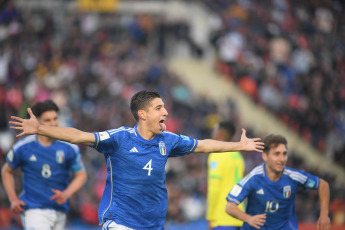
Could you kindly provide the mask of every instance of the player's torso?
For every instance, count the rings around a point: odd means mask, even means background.
[[[42,146],[34,142],[32,142],[20,150],[23,151],[22,155],[22,164],[21,168],[24,174],[24,180],[33,180],[36,184],[41,182],[47,185],[53,185],[60,186],[66,184],[69,176],[68,165],[68,160],[69,155],[68,149],[61,144],[57,142],[55,142],[51,145],[47,147]]]
[[[51,201],[50,198],[53,194],[52,189],[64,190],[68,186],[69,180],[69,159],[72,153],[67,146],[60,142],[55,141],[48,147],[43,146],[36,142],[31,142],[18,149],[16,154],[20,155],[20,166],[23,173],[23,190],[20,196],[27,204],[24,208],[50,208],[65,212],[68,210],[68,203],[59,206],[55,201]]]
[[[169,152],[171,148],[163,137],[145,143],[140,141],[134,136],[129,136],[125,141],[120,143],[115,153],[110,153],[109,155],[105,155],[108,167],[107,183],[106,190],[112,189],[112,194],[113,198],[111,201],[104,197],[100,206],[100,219],[102,223],[107,219],[112,219],[121,224],[131,224],[137,228],[141,228],[141,226],[152,226],[152,230],[163,224],[167,205],[167,193],[165,185],[165,167]],[[133,213],[133,218],[125,213],[129,212]],[[126,217],[126,223],[120,221]],[[107,206],[110,209],[106,210]]]
[[[128,139],[127,143],[120,144],[116,154],[114,155],[110,155],[111,162],[113,170],[113,176],[119,180],[117,181],[123,181],[127,184],[141,184],[145,185],[150,184],[164,184],[165,176],[165,167],[167,160],[168,156],[167,152],[170,150],[168,144],[164,142],[164,138],[163,138],[148,144],[144,144],[133,139]]]
[[[259,176],[262,178],[256,180],[255,190],[248,198],[247,212],[252,215],[266,213],[267,216],[265,225],[264,227],[268,228],[272,228],[272,226],[280,226],[281,229],[283,229],[284,224],[288,224],[291,216],[292,218],[295,214],[294,208],[295,194],[298,188],[298,186],[287,176],[283,175],[278,182],[273,182],[266,177]]]

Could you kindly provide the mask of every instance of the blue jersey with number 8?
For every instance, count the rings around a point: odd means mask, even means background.
[[[50,197],[54,195],[51,189],[65,190],[69,184],[70,174],[72,172],[77,172],[84,169],[78,146],[65,142],[59,141],[55,141],[49,146],[42,146],[39,142],[36,135],[31,135],[22,139],[16,143],[7,155],[6,160],[11,169],[15,169],[20,167],[23,175],[23,188],[19,198],[27,204],[22,206],[25,210],[35,208],[48,209],[52,209],[64,212],[68,212],[69,206],[69,201],[61,205],[57,204],[55,200],[50,200]]]

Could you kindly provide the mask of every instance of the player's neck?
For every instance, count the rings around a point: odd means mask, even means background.
[[[274,182],[279,180],[282,174],[282,172],[277,172],[273,171],[266,163],[266,174],[269,179]]]
[[[37,135],[38,142],[43,146],[50,146],[54,140],[54,139],[47,137],[39,135]]]
[[[147,128],[144,124],[138,123],[137,128],[137,130],[140,136],[145,139],[148,140],[150,140],[154,138],[155,136],[155,134]]]

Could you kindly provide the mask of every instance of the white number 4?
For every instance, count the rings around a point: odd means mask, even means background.
[[[151,171],[154,169],[151,167],[152,163],[152,158],[143,168],[144,170],[148,170],[148,176],[152,175],[151,174]]]

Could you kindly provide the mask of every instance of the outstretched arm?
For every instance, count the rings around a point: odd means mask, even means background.
[[[251,226],[258,229],[263,226],[266,221],[266,214],[261,214],[253,216],[250,215],[240,210],[236,204],[232,202],[228,202],[226,206],[226,210],[225,211],[230,215],[249,224]]]
[[[195,152],[200,152],[204,153],[217,152],[238,151],[253,151],[262,152],[262,151],[264,147],[264,142],[260,142],[261,138],[247,138],[246,135],[246,130],[242,128],[242,133],[240,142],[224,142],[210,139],[200,140],[198,141],[198,145],[194,151]]]
[[[330,195],[329,186],[327,182],[325,180],[321,179],[320,180],[320,185],[318,191],[319,191],[320,205],[320,216],[317,223],[317,229],[320,230],[330,230],[331,228],[331,224],[329,216],[328,217],[329,211],[329,203]]]
[[[66,127],[56,127],[52,126],[40,125],[38,121],[30,108],[28,108],[28,112],[30,116],[30,119],[25,119],[14,116],[10,117],[15,121],[10,121],[9,124],[14,125],[9,128],[23,131],[19,134],[15,136],[19,137],[28,134],[37,134],[64,141],[76,144],[93,145],[95,141],[95,137],[92,133],[84,132],[74,128]]]

